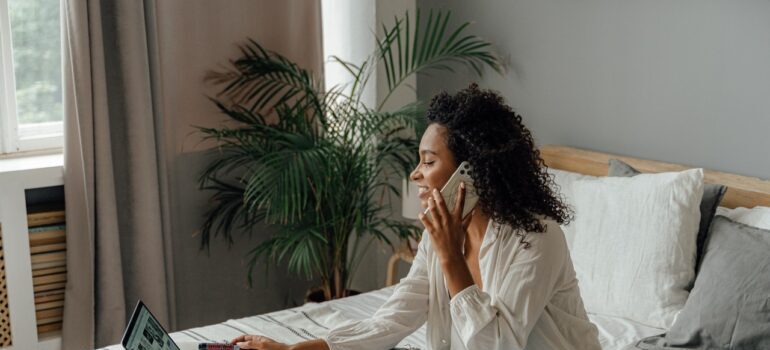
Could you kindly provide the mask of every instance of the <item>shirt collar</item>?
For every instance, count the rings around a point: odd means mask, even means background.
[[[485,236],[484,240],[490,239],[492,241],[496,239],[498,235],[501,228],[501,224],[497,223],[497,222],[490,218],[485,232]]]

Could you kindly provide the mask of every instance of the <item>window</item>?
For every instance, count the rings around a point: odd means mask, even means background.
[[[63,115],[62,92],[60,0],[0,0],[0,154],[36,150],[61,148],[63,140]]]

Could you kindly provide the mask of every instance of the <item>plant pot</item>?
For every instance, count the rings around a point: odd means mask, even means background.
[[[307,291],[305,298],[305,303],[312,302],[318,303],[327,301],[324,295],[324,291],[322,287],[316,287]],[[346,289],[344,295],[345,297],[350,296],[361,294],[361,292],[354,290]]]

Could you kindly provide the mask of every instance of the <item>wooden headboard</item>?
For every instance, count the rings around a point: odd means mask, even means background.
[[[594,176],[607,176],[609,159],[618,159],[645,173],[650,173],[682,171],[693,167],[682,165],[622,156],[556,145],[548,145],[540,147],[540,153],[547,166],[558,169]],[[770,181],[756,178],[704,169],[705,182],[722,184],[729,187],[720,205],[728,208],[743,207],[751,208],[757,206],[770,206]]]

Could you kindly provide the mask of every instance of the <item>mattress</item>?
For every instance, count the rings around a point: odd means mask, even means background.
[[[375,312],[393,292],[393,286],[342,299],[317,304],[312,302],[298,307],[250,317],[230,320],[217,324],[175,332],[170,335],[183,349],[197,349],[197,343],[205,341],[226,341],[244,333],[262,335],[287,343],[293,343],[325,336],[332,327],[367,318]],[[623,318],[589,314],[589,317],[599,330],[600,342],[604,350],[618,350],[626,348],[642,338],[662,333],[664,330],[646,326]],[[425,325],[411,335],[401,341],[398,347],[425,349]],[[103,349],[108,350],[123,349],[120,345],[114,345]]]

